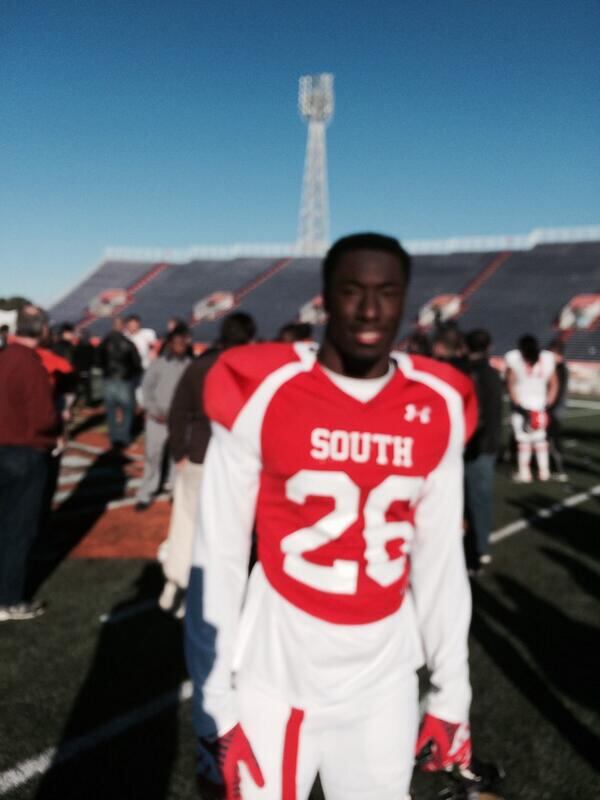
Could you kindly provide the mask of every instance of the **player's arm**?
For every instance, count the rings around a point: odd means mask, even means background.
[[[467,766],[471,759],[469,716],[471,693],[468,664],[468,637],[471,615],[471,595],[466,570],[463,546],[463,466],[460,442],[455,442],[440,464],[428,477],[415,513],[415,539],[411,554],[411,589],[427,666],[430,673],[431,688],[417,745],[417,754],[429,743],[431,750],[430,757],[423,765],[425,769],[441,769],[456,764]],[[474,422],[467,417],[467,435]]]
[[[546,399],[546,408],[552,408],[557,398],[559,390],[559,382],[556,370],[554,370],[548,382],[547,388]]]
[[[169,445],[173,460],[177,464],[187,458],[189,453],[188,438],[190,421],[197,408],[199,400],[194,394],[194,383],[190,369],[195,366],[192,362],[185,370],[179,380],[174,393],[167,419],[169,438]]]
[[[455,463],[438,468],[427,480],[424,494],[417,508],[415,518],[415,539],[411,554],[411,588],[433,690],[429,698],[428,711],[444,719],[454,722],[467,721],[471,695],[468,672],[468,634],[471,616],[471,595],[466,571],[463,547],[463,477],[462,462],[456,459]]]
[[[144,409],[152,416],[159,417],[162,412],[158,405],[156,397],[156,390],[159,380],[159,373],[157,367],[157,362],[153,362],[149,367],[145,373],[142,381],[141,390]]]
[[[251,541],[259,479],[259,459],[239,436],[213,421],[211,438],[205,459],[195,537],[186,616],[186,655],[194,686],[194,725],[198,736],[222,735],[232,728],[238,720],[232,681],[232,665],[240,615],[247,579]]]
[[[198,740],[197,780],[202,796],[208,784],[224,784],[226,800],[239,796],[239,763],[244,761],[257,785],[262,785],[263,779],[249,744],[239,723],[232,680],[233,661],[240,616],[246,584],[260,470],[258,457],[238,435],[213,421],[211,438],[205,460],[186,609],[186,660],[193,683],[193,721]]]
[[[507,368],[505,376],[507,389],[511,403],[515,406],[519,405],[516,393],[516,378],[514,372],[511,368]]]

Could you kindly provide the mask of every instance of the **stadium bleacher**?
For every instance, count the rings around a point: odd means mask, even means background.
[[[494,253],[456,253],[448,255],[430,255],[413,257],[413,261],[411,282],[401,334],[406,335],[411,331],[416,321],[419,310],[427,302],[439,295],[446,294],[458,294],[482,271],[495,255]]]
[[[565,355],[567,359],[585,361],[589,360],[600,361],[600,327],[594,330],[588,331],[577,331],[566,341],[565,348]]]
[[[54,305],[51,310],[52,319],[59,322],[66,321],[77,322],[86,316],[90,302],[102,292],[107,289],[125,289],[139,281],[152,268],[153,263],[141,261],[136,262],[126,261],[109,260],[104,262],[90,275],[81,283]]]
[[[574,295],[600,290],[600,242],[539,245],[530,250],[513,251],[489,277],[485,271],[498,255],[498,251],[415,256],[412,280],[401,337],[413,329],[420,307],[438,295],[461,293],[482,275],[487,277],[468,297],[466,307],[459,320],[462,328],[484,327],[491,330],[494,340],[494,353],[501,354],[513,347],[518,336],[526,332],[534,333],[544,345],[556,335],[553,325],[557,314]],[[190,320],[193,307],[200,300],[219,290],[230,291],[239,301],[238,308],[252,314],[256,318],[262,338],[272,338],[283,324],[296,318],[301,307],[319,293],[320,281],[319,258],[240,258],[231,260],[197,260],[182,264],[170,264],[144,285],[140,285],[144,275],[150,274],[154,264],[147,262],[107,261],[50,310],[53,322],[82,320],[90,303],[103,289],[138,287],[125,313],[139,313],[144,323],[161,333],[172,315]],[[567,357],[588,360],[600,360],[598,334],[592,331],[575,333],[567,343]],[[210,343],[218,329],[218,322],[202,321],[194,326],[194,339]],[[87,326],[92,334],[101,335],[110,327],[110,319],[95,319]]]
[[[542,245],[527,251],[513,253],[497,272],[469,299],[468,307],[459,320],[464,329],[483,327],[491,330],[494,338],[493,351],[500,354],[514,347],[518,337],[526,332],[537,336],[543,345],[556,336],[553,325],[556,315],[574,295],[595,290],[600,284],[600,243],[575,243],[556,245]],[[599,355],[583,354],[581,357],[598,359]]]

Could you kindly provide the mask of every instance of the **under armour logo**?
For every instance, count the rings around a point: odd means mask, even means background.
[[[429,424],[431,417],[431,408],[428,406],[424,406],[419,408],[414,404],[409,404],[406,406],[404,420],[410,422],[414,421],[418,418],[422,424]]]

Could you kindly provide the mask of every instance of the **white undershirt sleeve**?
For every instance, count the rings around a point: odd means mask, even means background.
[[[204,464],[186,619],[186,650],[188,665],[194,684],[194,722],[197,735],[223,734],[236,724],[238,718],[232,686],[232,666],[240,616],[248,574],[248,567],[260,472],[259,456],[241,437],[217,423],[212,423],[212,435]]]
[[[468,667],[468,635],[471,616],[471,595],[466,571],[463,547],[463,479],[462,458],[446,459],[428,478],[415,515],[415,539],[411,554],[411,587],[427,665],[431,673],[432,690],[428,698],[427,711],[440,719],[457,723],[468,721],[471,692]]]

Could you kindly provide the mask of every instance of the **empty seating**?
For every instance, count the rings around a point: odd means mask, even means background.
[[[320,293],[320,258],[279,259],[273,258],[254,258],[172,264],[154,275],[152,263],[110,261],[103,264],[51,310],[53,322],[68,320],[76,322],[84,317],[91,300],[104,289],[136,287],[135,293],[124,313],[138,313],[144,323],[163,333],[169,317],[178,316],[190,322],[194,304],[220,290],[233,293],[239,301],[238,308],[254,315],[262,338],[272,338],[283,324],[297,318],[300,308]],[[600,242],[537,246],[529,251],[516,251],[468,297],[466,309],[458,320],[463,328],[486,327],[494,337],[494,353],[502,353],[511,348],[522,333],[529,332],[539,337],[542,345],[555,335],[553,323],[559,311],[574,295],[600,291]],[[499,254],[487,252],[414,257],[412,278],[401,336],[405,336],[413,327],[420,308],[439,294],[461,294]],[[567,349],[570,358],[599,359],[597,332],[573,334]],[[194,326],[194,338],[199,341],[213,341],[219,326],[219,321],[202,321]],[[110,319],[96,319],[88,326],[91,333],[101,335],[110,327]],[[146,284],[139,282],[146,274],[153,277]]]

